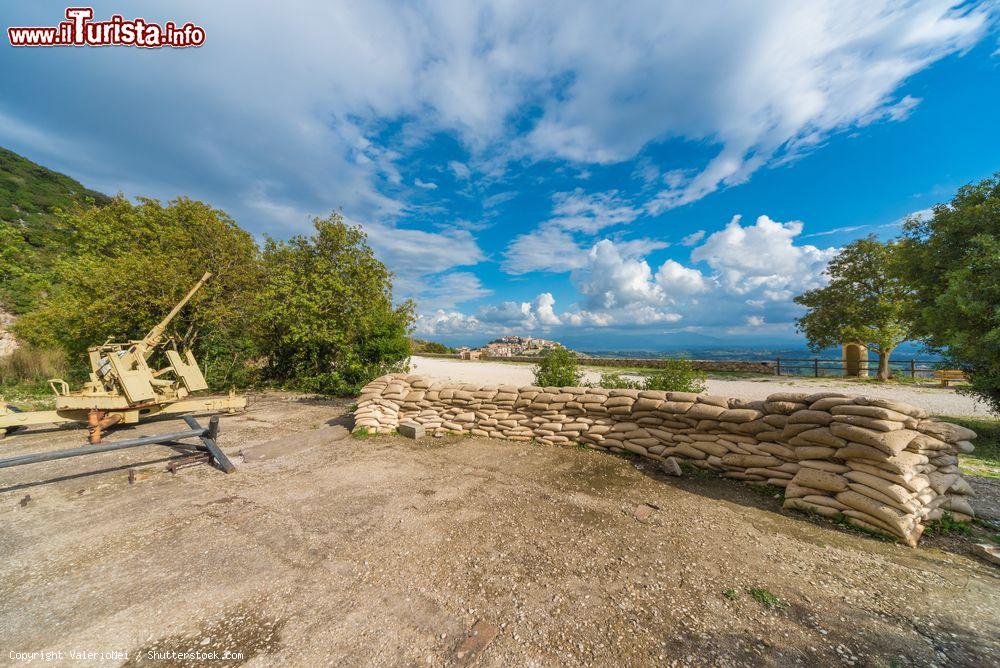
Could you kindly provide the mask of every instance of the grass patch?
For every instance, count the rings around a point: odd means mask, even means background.
[[[358,428],[351,432],[351,438],[358,440],[363,440],[377,435],[367,427],[362,426]]]
[[[941,420],[958,424],[973,430],[977,433],[977,438],[973,440],[975,451],[970,454],[959,454],[959,467],[963,474],[974,476],[1000,479],[1000,420],[992,418],[975,418],[967,417],[935,416]]]
[[[732,588],[725,590],[722,594],[725,598],[731,601],[737,601],[739,598],[739,592],[735,589]]]
[[[750,488],[764,495],[778,500],[779,504],[784,502],[785,489],[775,485],[763,483],[756,483],[748,485]]]
[[[788,606],[788,603],[779,598],[768,590],[763,588],[753,588],[749,590],[750,596],[756,601],[762,605],[773,608],[783,608]]]
[[[925,533],[929,534],[946,535],[955,534],[965,536],[971,536],[973,532],[971,523],[956,520],[951,512],[945,511],[940,519],[934,520],[925,524]]]

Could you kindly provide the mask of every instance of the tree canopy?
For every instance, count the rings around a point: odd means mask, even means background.
[[[290,384],[302,390],[336,394],[353,393],[377,375],[404,369],[410,353],[408,336],[413,318],[413,305],[409,301],[393,306],[391,274],[375,256],[360,228],[345,224],[340,214],[334,212],[327,219],[314,219],[314,236],[297,236],[285,241],[268,240],[263,253],[264,282],[261,289],[256,336],[257,346],[266,361],[264,370],[267,377]]]
[[[75,231],[70,248],[53,263],[50,289],[33,310],[19,318],[15,326],[18,337],[37,347],[65,349],[73,362],[84,359],[87,348],[113,337],[117,340],[140,339],[155,325],[208,269],[214,275],[171,324],[171,331],[194,346],[209,381],[219,387],[239,380],[233,376],[250,353],[248,336],[254,311],[250,303],[259,281],[258,249],[253,238],[224,213],[200,202],[181,198],[164,205],[152,199],[140,199],[136,205],[119,196],[103,207],[92,206],[58,213],[61,223]]]
[[[903,279],[899,259],[899,245],[895,242],[882,243],[872,236],[851,242],[829,263],[826,272],[830,280],[825,287],[812,290],[796,297],[795,302],[809,308],[808,312],[797,321],[797,327],[807,338],[811,347],[816,350],[851,342],[863,343],[879,357],[878,378],[884,380],[889,377],[888,365],[891,351],[901,343],[913,337],[910,318],[912,301],[910,289]]]
[[[900,256],[906,280],[913,288],[912,314],[915,333],[947,357],[950,363],[969,374],[972,391],[990,404],[994,412],[1000,413],[1000,173],[979,183],[962,187],[949,203],[936,206],[929,217],[905,222]]]

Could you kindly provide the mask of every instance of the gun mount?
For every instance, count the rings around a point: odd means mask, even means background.
[[[0,401],[0,437],[12,430],[26,426],[62,422],[84,422],[89,426],[91,443],[99,443],[103,431],[114,425],[136,423],[146,417],[158,414],[178,414],[194,412],[233,411],[247,407],[246,398],[231,392],[228,397],[192,397],[193,393],[208,389],[208,384],[191,350],[186,348],[182,352],[164,335],[170,323],[212,275],[207,271],[170,312],[141,339],[120,343],[110,341],[88,349],[91,370],[89,379],[80,390],[71,393],[68,383],[60,378],[48,381],[55,394],[54,410],[19,412]],[[163,352],[168,366],[154,370],[148,362],[158,350]]]

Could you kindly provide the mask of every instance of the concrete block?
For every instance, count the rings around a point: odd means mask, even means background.
[[[405,437],[414,439],[423,438],[426,434],[424,426],[414,422],[401,422],[397,428],[399,434]]]

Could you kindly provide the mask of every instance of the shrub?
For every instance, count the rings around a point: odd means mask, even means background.
[[[644,384],[640,381],[631,379],[621,374],[612,372],[602,374],[597,386],[608,389],[644,389]]]
[[[680,392],[703,392],[706,388],[706,374],[694,368],[693,364],[687,360],[664,360],[664,366],[647,376],[641,389]]]
[[[539,363],[534,370],[535,384],[544,387],[548,386],[563,387],[580,385],[582,381],[582,374],[578,369],[578,363],[575,355],[565,348],[560,346],[551,349],[544,353]]]
[[[297,236],[285,241],[268,240],[263,253],[263,284],[258,297],[256,344],[266,362],[261,372],[264,379],[305,391],[337,395],[356,394],[359,389],[377,376],[406,369],[410,354],[409,331],[413,318],[413,305],[408,300],[397,306],[393,304],[391,273],[375,256],[362,229],[345,223],[341,214],[334,213],[325,219],[314,219],[315,235]]]

